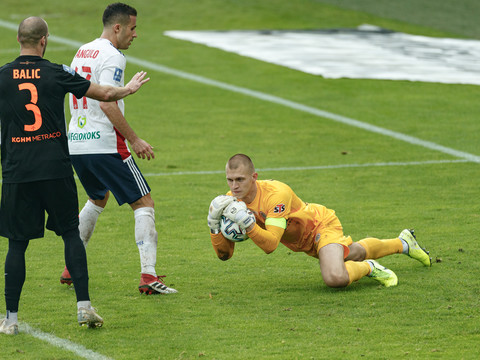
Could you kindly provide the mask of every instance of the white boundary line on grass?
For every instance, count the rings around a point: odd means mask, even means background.
[[[318,170],[338,169],[347,168],[379,167],[394,166],[409,166],[435,164],[462,163],[470,162],[469,160],[463,159],[456,160],[429,160],[423,161],[401,162],[384,162],[376,163],[354,164],[323,165],[317,166],[291,167],[266,168],[260,169],[256,169],[257,172],[293,171]],[[214,170],[210,171],[189,171],[173,172],[151,173],[145,173],[144,176],[149,177],[174,176],[187,175],[200,175],[223,174],[226,170]]]
[[[265,93],[233,85],[171,68],[131,56],[127,56],[128,61],[139,66],[200,83],[216,87],[248,96],[280,105],[334,121],[340,123],[403,141],[411,144],[447,154],[462,159],[478,163],[480,163],[480,156],[461,151],[397,132],[370,124],[354,119],[312,107]],[[83,43],[58,36],[50,35],[49,41],[59,43],[76,48],[80,47]],[[0,20],[0,26],[9,29],[17,31],[18,25],[4,20]]]
[[[415,145],[440,152],[473,162],[480,163],[480,156],[453,149],[428,141],[387,129],[383,128],[330,112],[312,107],[265,93],[233,85],[170,68],[144,60],[128,56],[128,61],[147,68],[204,84],[245,95],[307,113],[351,126],[406,142]]]
[[[19,330],[23,333],[29,334],[36,338],[46,342],[54,346],[74,353],[79,356],[88,360],[112,360],[112,359],[103,355],[86,348],[83,346],[72,342],[68,340],[59,338],[51,334],[43,332],[37,329],[33,328],[26,323],[20,322],[19,325]],[[3,318],[5,314],[0,314]]]

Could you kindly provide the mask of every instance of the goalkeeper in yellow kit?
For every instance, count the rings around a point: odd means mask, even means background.
[[[268,254],[274,251],[280,242],[295,252],[303,252],[319,259],[323,280],[329,287],[344,287],[366,276],[373,278],[387,287],[397,285],[398,279],[393,271],[384,267],[374,260],[392,254],[405,254],[419,261],[425,266],[431,266],[431,259],[428,252],[419,246],[412,230],[404,229],[397,238],[381,240],[374,238],[366,238],[354,243],[350,236],[344,236],[342,226],[334,211],[318,204],[306,203],[299,198],[287,184],[272,180],[258,180],[258,175],[250,158],[243,154],[236,154],[226,164],[226,177],[230,192],[226,195],[220,195],[211,202],[208,217],[212,244],[217,255],[222,260],[229,260],[233,255],[235,243],[226,239],[220,231],[220,220],[224,210],[227,217],[239,224],[253,242]],[[232,206],[234,198],[242,201],[247,206]]]

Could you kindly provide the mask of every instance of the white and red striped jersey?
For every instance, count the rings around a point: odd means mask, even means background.
[[[68,133],[68,142],[70,154],[74,155],[87,154],[106,154],[119,153],[123,159],[127,158],[130,154],[126,140],[114,127],[100,107],[100,102],[86,97],[78,99],[70,93],[69,101],[71,116]],[[72,61],[71,67],[86,79],[98,84],[120,87],[124,86],[124,72],[126,64],[126,59],[122,52],[115,48],[110,40],[99,38],[80,47]],[[118,99],[117,104],[124,115],[124,101]]]

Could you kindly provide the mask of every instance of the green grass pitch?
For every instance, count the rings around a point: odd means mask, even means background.
[[[156,160],[138,162],[152,189],[159,235],[157,272],[166,275],[165,282],[179,290],[176,295],[146,297],[138,294],[139,268],[138,252],[134,241],[133,214],[128,206],[119,207],[112,198],[102,215],[87,250],[92,301],[105,320],[105,327],[91,331],[77,326],[74,291],[58,283],[63,266],[63,242],[49,232],[44,240],[33,240],[27,252],[27,277],[20,305],[19,320],[51,338],[49,342],[24,332],[15,337],[0,336],[0,359],[354,359],[477,359],[480,336],[479,186],[480,164],[464,161],[447,154],[333,122],[327,119],[165,73],[147,69],[151,80],[138,94],[126,99],[126,117],[140,136],[155,146]],[[148,1],[129,1],[138,11],[138,36],[126,55],[229,84],[259,91],[479,156],[479,87],[402,81],[330,80],[164,36],[165,30],[256,29],[301,29],[354,27],[366,23],[413,34],[448,37],[466,37],[480,33],[477,29],[452,28],[454,21],[443,27],[441,17],[424,12],[426,0],[408,2],[415,9],[378,7],[370,0],[360,9],[348,2],[301,0],[170,0]],[[404,227],[415,228],[419,241],[430,250],[435,263],[429,269],[401,254],[382,259],[381,263],[397,272],[400,285],[386,289],[366,278],[344,289],[330,289],[323,284],[317,260],[280,246],[273,254],[266,255],[250,241],[238,244],[233,258],[225,263],[217,259],[211,246],[206,220],[210,199],[227,190],[223,169],[227,158],[239,151],[252,156],[261,178],[274,178],[290,184],[302,199],[335,209],[347,233],[356,241],[369,235],[384,238],[397,236]],[[51,35],[87,43],[101,34],[101,15],[107,2],[87,0],[82,2],[22,0],[3,0],[0,20],[17,24],[25,17],[38,14],[48,21]],[[0,65],[18,55],[15,31],[0,26]],[[54,62],[69,64],[76,49],[51,40],[45,57]],[[462,0],[456,9],[472,23],[480,7],[474,1]],[[7,240],[0,240],[2,265],[7,251]],[[129,63],[126,77],[143,68]],[[83,205],[87,198],[79,183],[79,203]],[[5,313],[3,295],[0,299],[0,315]],[[390,166],[349,166],[386,163]]]

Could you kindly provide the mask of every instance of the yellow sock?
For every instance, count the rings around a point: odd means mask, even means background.
[[[353,282],[358,280],[367,275],[370,273],[371,269],[370,265],[366,262],[348,261],[345,264],[347,271],[349,275],[349,285]]]
[[[377,259],[389,255],[397,253],[402,253],[403,249],[403,244],[399,238],[382,240],[374,238],[366,238],[357,242],[364,247],[366,251],[366,259]]]

